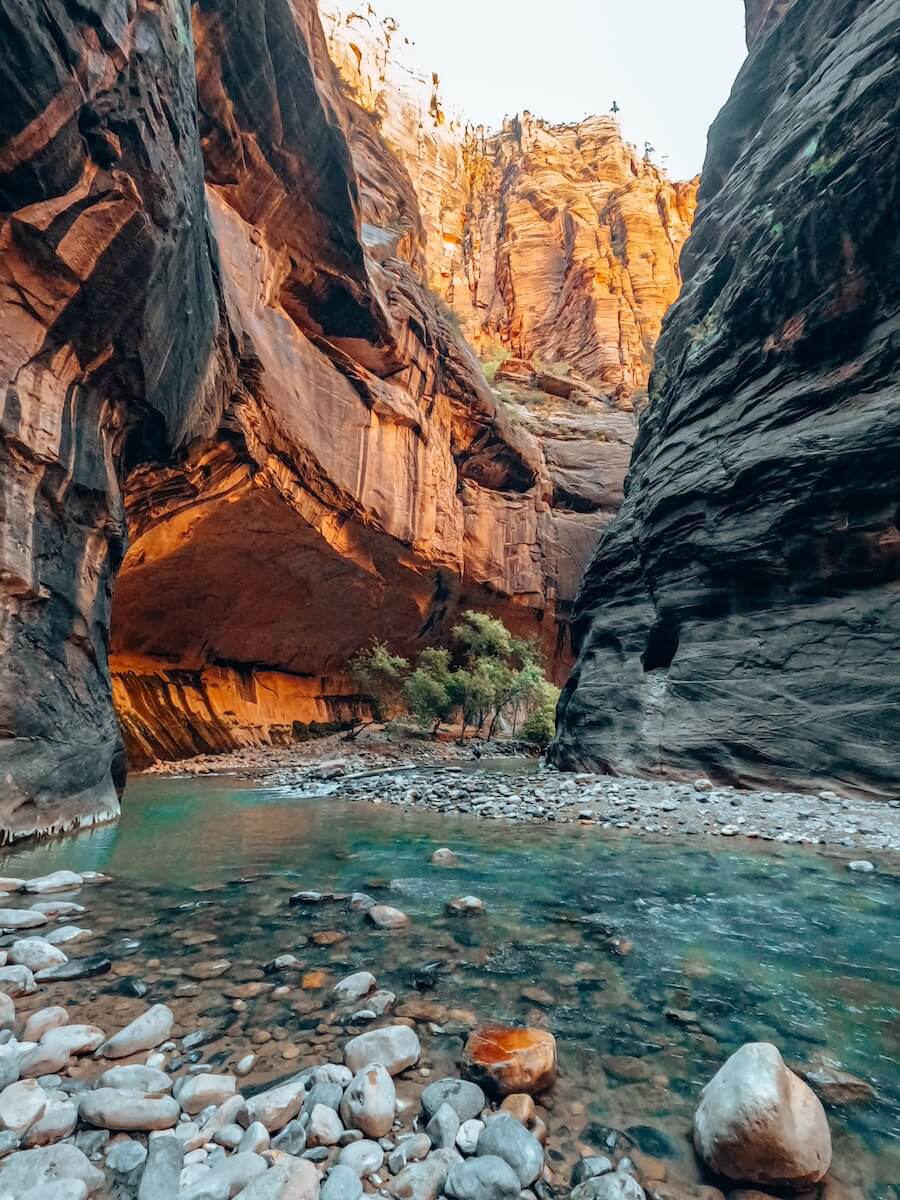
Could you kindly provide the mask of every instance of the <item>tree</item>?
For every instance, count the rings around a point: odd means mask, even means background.
[[[556,708],[561,690],[547,680],[542,680],[538,696],[522,727],[522,734],[525,739],[534,743],[544,749],[549,743],[555,733],[555,724]]]
[[[514,649],[514,639],[510,632],[500,620],[487,613],[474,610],[467,610],[453,630],[453,636],[471,658],[491,657],[500,659],[510,656]]]
[[[355,723],[348,736],[352,739],[367,725],[388,720],[402,710],[404,683],[410,664],[406,658],[392,654],[386,644],[374,639],[367,648],[358,652],[349,662],[351,677],[368,703],[372,716],[372,721]]]
[[[450,654],[446,649],[428,648],[418,655],[416,668],[404,683],[404,692],[410,711],[421,726],[431,728],[435,737],[441,723],[451,719],[456,705],[451,686]]]

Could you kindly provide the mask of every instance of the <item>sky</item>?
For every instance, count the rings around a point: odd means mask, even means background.
[[[642,149],[646,140],[656,149],[654,160],[667,168],[673,178],[689,178],[701,169],[708,128],[726,98],[745,55],[744,0],[534,0],[372,0],[378,15],[394,17],[416,46],[415,65],[438,73],[445,104],[459,107],[472,122],[498,127],[504,115],[526,110],[555,123],[581,120],[586,115],[606,112],[615,99],[625,137]]]

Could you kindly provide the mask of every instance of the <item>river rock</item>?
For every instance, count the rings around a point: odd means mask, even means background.
[[[46,934],[46,941],[55,946],[67,945],[93,936],[91,931],[74,925],[66,925],[53,930]]]
[[[435,1114],[442,1104],[447,1103],[454,1109],[463,1123],[479,1115],[486,1105],[486,1098],[482,1089],[476,1083],[454,1077],[446,1077],[431,1084],[422,1092],[421,1102],[426,1115],[429,1119]]]
[[[613,1171],[615,1165],[606,1155],[585,1155],[577,1162],[573,1168],[570,1181],[573,1188],[589,1180]]]
[[[392,906],[377,904],[368,909],[366,916],[372,923],[381,928],[390,930],[399,929],[409,925],[410,919],[407,914]]]
[[[468,916],[482,914],[485,910],[485,902],[475,895],[465,895],[452,898],[447,902],[446,909],[450,915],[461,915]]]
[[[336,1145],[344,1132],[344,1127],[335,1109],[325,1104],[317,1103],[313,1107],[310,1113],[309,1124],[307,1130],[307,1145],[311,1147]]]
[[[361,971],[350,975],[339,981],[332,989],[332,998],[339,1003],[352,1002],[358,1000],[367,995],[373,990],[376,984],[375,978],[370,972]]]
[[[244,1056],[239,1060],[234,1069],[235,1073],[238,1077],[244,1077],[250,1074],[258,1060],[258,1056],[254,1054],[249,1054]]]
[[[456,867],[459,863],[459,859],[457,854],[448,848],[444,847],[435,850],[431,856],[431,864],[446,867]]]
[[[371,1138],[383,1137],[391,1131],[396,1107],[396,1092],[392,1078],[383,1065],[373,1063],[358,1072],[344,1094],[341,1104],[341,1116],[347,1128],[360,1130]]]
[[[42,938],[30,937],[16,940],[8,950],[8,961],[13,964],[23,965],[27,967],[33,972],[38,972],[44,969],[66,963],[68,959],[67,955],[49,942]]]
[[[134,1020],[106,1041],[97,1052],[98,1057],[119,1058],[128,1057],[141,1051],[153,1049],[170,1037],[174,1023],[173,1013],[166,1005],[156,1004]]]
[[[455,1200],[518,1200],[520,1189],[519,1179],[515,1172],[504,1159],[494,1156],[479,1157],[467,1159],[450,1167],[444,1187],[445,1194]]]
[[[35,928],[47,923],[47,915],[35,909],[17,909],[2,907],[0,911],[0,929],[5,933],[15,932],[22,929]]]
[[[271,1141],[269,1133],[260,1122],[252,1122],[242,1133],[237,1147],[238,1153],[249,1152],[261,1154],[269,1148]]]
[[[134,1093],[103,1087],[83,1094],[79,1100],[79,1113],[82,1119],[93,1126],[114,1131],[142,1131],[165,1130],[173,1128],[180,1115],[180,1106],[171,1096],[147,1097]]]
[[[138,1064],[133,1064],[110,1068],[101,1075],[97,1086],[129,1092],[136,1092],[142,1095],[154,1097],[167,1094],[172,1091],[173,1082],[169,1075],[158,1069]]]
[[[7,1044],[0,1046],[0,1091],[20,1079],[20,1072],[21,1044],[12,1039]]]
[[[22,1076],[36,1077],[61,1071],[68,1065],[71,1056],[91,1053],[101,1045],[106,1033],[94,1026],[77,1024],[60,1026],[49,1030],[44,1034],[39,1044],[24,1054],[19,1064]]]
[[[36,1080],[30,1079],[9,1084],[0,1094],[0,1127],[21,1136],[41,1118],[47,1106],[47,1094]]]
[[[576,1187],[570,1194],[570,1200],[621,1200],[646,1200],[646,1194],[638,1181],[629,1173],[622,1171],[617,1171],[590,1178]]]
[[[426,1131],[435,1149],[452,1149],[455,1145],[460,1125],[460,1119],[454,1108],[449,1103],[444,1103],[438,1109],[427,1125]]]
[[[13,999],[33,993],[38,989],[32,973],[26,966],[7,966],[0,968],[0,990]]]
[[[16,1010],[13,998],[5,992],[0,992],[0,1030],[5,1030],[12,1029],[15,1023],[16,1015]],[[23,1034],[23,1040],[33,1040],[31,1039],[25,1039]]]
[[[516,1172],[522,1188],[527,1188],[540,1177],[544,1162],[544,1152],[540,1144],[518,1119],[506,1113],[499,1113],[488,1121],[478,1141],[477,1156],[495,1156],[504,1159]]]
[[[500,1106],[500,1110],[509,1114],[527,1126],[535,1119],[535,1104],[533,1099],[528,1093],[512,1093],[504,1098]]]
[[[35,979],[39,982],[68,981],[100,975],[109,972],[112,966],[111,960],[104,956],[92,956],[92,957],[68,959],[66,962],[42,969],[35,974]]]
[[[70,1136],[76,1128],[78,1117],[78,1110],[76,1105],[64,1091],[47,1091],[47,1105],[41,1117],[29,1127],[22,1140],[22,1146],[27,1149],[44,1146],[58,1142]]]
[[[408,1136],[402,1137],[388,1158],[388,1166],[392,1174],[396,1175],[410,1163],[424,1159],[433,1149],[430,1137],[425,1133],[420,1132]]]
[[[694,1139],[698,1153],[711,1169],[731,1180],[768,1186],[796,1188],[811,1186],[822,1180],[831,1164],[831,1136],[823,1106],[808,1085],[787,1068],[777,1048],[769,1043],[748,1043],[731,1056],[705,1088],[694,1119]]]
[[[352,1039],[346,1044],[344,1055],[347,1067],[356,1074],[369,1064],[382,1065],[393,1077],[419,1061],[421,1050],[419,1039],[414,1030],[404,1025],[394,1025],[368,1031]]]
[[[103,1172],[95,1168],[84,1154],[73,1145],[62,1143],[56,1145],[30,1150],[17,1152],[0,1161],[0,1196],[7,1193],[16,1198],[26,1194],[28,1190],[61,1180],[81,1181],[85,1184],[89,1195],[99,1190],[105,1183]]]
[[[357,1173],[345,1164],[339,1163],[332,1167],[321,1186],[320,1193],[320,1200],[360,1200],[363,1190],[361,1178]]]
[[[128,1175],[143,1166],[148,1156],[148,1150],[141,1143],[128,1139],[117,1143],[112,1147],[106,1157],[106,1167],[117,1175]]]
[[[451,1150],[436,1150],[424,1160],[409,1165],[387,1184],[388,1191],[398,1200],[435,1200],[445,1188],[448,1174],[452,1166],[461,1161],[458,1152]]]
[[[821,1062],[803,1072],[805,1080],[824,1103],[833,1107],[842,1107],[860,1104],[866,1104],[877,1100],[877,1091],[870,1083],[863,1079],[841,1070],[827,1062]]]
[[[235,1095],[237,1082],[235,1076],[209,1073],[190,1076],[180,1080],[175,1084],[174,1095],[182,1110],[191,1116],[196,1115],[209,1106],[223,1104],[226,1100]]]
[[[262,1156],[252,1153],[234,1154],[215,1164],[209,1177],[203,1186],[214,1188],[224,1183],[227,1196],[232,1197],[240,1194],[244,1200],[244,1192],[256,1178],[266,1172],[268,1165]]]
[[[272,1148],[277,1151],[290,1154],[298,1157],[303,1154],[306,1148],[307,1135],[305,1126],[298,1119],[291,1119],[284,1127],[271,1141]]]
[[[85,1200],[88,1195],[87,1185],[82,1180],[58,1180],[33,1187],[13,1200]]]
[[[344,1089],[340,1085],[323,1080],[316,1080],[305,1096],[302,1108],[301,1114],[311,1114],[316,1105],[324,1105],[338,1113]]]
[[[275,1133],[280,1130],[299,1113],[306,1094],[305,1079],[296,1079],[262,1092],[246,1101],[239,1119],[246,1127],[258,1120],[270,1133]]]
[[[314,1166],[308,1161],[301,1159],[285,1159],[275,1163],[270,1169],[258,1175],[240,1194],[238,1200],[316,1200],[319,1196],[319,1176]]]
[[[34,878],[26,881],[24,889],[27,893],[40,895],[63,891],[68,891],[78,889],[82,886],[83,881],[82,876],[74,872],[66,870],[60,870],[50,874]]]
[[[549,1087],[555,1079],[557,1068],[556,1045],[553,1035],[543,1029],[500,1026],[487,1026],[471,1033],[463,1053],[463,1069],[466,1074],[497,1096],[520,1092],[537,1093]]]
[[[479,1137],[484,1127],[484,1122],[478,1119],[470,1119],[461,1123],[456,1137],[456,1148],[464,1155],[471,1155],[476,1153]]]
[[[375,1141],[364,1139],[349,1144],[341,1149],[338,1160],[340,1164],[353,1171],[361,1178],[365,1178],[380,1168],[384,1159],[384,1152],[381,1146]]]
[[[334,1063],[325,1063],[303,1074],[316,1083],[322,1082],[336,1084],[343,1090],[349,1085],[353,1078],[354,1073],[342,1064]]]
[[[868,860],[854,860],[847,863],[849,870],[858,873],[871,873],[875,871],[875,864]]]
[[[21,1036],[21,1041],[28,1041],[39,1042],[45,1033],[69,1023],[69,1015],[67,1009],[61,1006],[50,1006],[36,1011],[29,1016]]]

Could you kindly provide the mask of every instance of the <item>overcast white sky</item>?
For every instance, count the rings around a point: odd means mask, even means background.
[[[674,178],[686,178],[701,170],[708,127],[728,94],[745,54],[743,0],[542,0],[376,0],[372,1],[380,16],[393,16],[417,47],[416,65],[439,74],[446,103],[458,105],[476,123],[498,126],[504,114],[527,109],[554,122],[578,120],[589,114],[607,111],[614,98],[618,102],[624,135],[640,147],[649,139]]]

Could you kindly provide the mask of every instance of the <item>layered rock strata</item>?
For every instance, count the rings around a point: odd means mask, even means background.
[[[505,350],[519,357],[569,363],[627,406],[634,391],[644,389],[663,314],[679,292],[678,257],[693,218],[697,182],[675,183],[625,141],[613,117],[593,117],[579,123],[552,125],[527,113],[509,119],[496,134],[472,125],[443,101],[439,79],[417,69],[414,50],[392,18],[381,19],[368,4],[354,7],[320,0],[328,45],[349,95],[378,119],[381,136],[409,170],[426,228],[427,271],[430,285],[455,311],[469,340],[487,356]]]
[[[604,537],[579,593],[576,622],[580,656],[562,698],[555,758],[560,764],[682,775],[705,771],[715,779],[814,788],[838,781],[841,789],[879,797],[900,791],[900,537],[897,518],[897,464],[900,459],[897,340],[900,335],[900,242],[896,200],[900,184],[898,23],[893,0],[747,5],[751,54],[711,132],[695,230],[682,258],[685,288],[665,323],[621,513]]]

